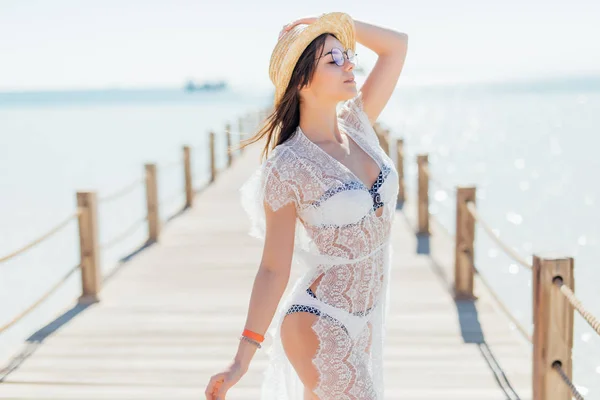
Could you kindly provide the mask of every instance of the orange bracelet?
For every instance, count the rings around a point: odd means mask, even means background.
[[[242,336],[244,336],[254,340],[260,343],[264,341],[264,336],[254,332],[247,329],[244,329]]]

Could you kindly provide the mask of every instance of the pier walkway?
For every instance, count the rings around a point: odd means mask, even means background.
[[[239,336],[245,320],[250,293],[262,252],[261,242],[247,235],[249,223],[240,205],[238,188],[258,164],[259,144],[248,148],[202,192],[195,195],[193,207],[188,208],[162,228],[159,240],[134,256],[104,281],[98,302],[89,305],[79,304],[33,335],[20,354],[5,369],[0,385],[0,400],[79,399],[94,400],[107,399],[201,399],[209,377],[227,364],[235,354]],[[417,235],[416,205],[408,201],[397,213],[392,235],[394,254],[385,356],[386,400],[496,400],[532,398],[532,347],[511,325],[483,284],[474,283],[476,300],[455,300],[453,295],[454,239],[432,219],[429,236]],[[249,371],[227,396],[233,400],[255,400],[259,398],[261,375],[266,363],[264,348],[257,352]],[[292,280],[298,275],[292,270]]]

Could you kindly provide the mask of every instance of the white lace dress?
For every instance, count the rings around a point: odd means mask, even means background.
[[[303,400],[304,388],[283,350],[279,335],[280,324],[292,306],[319,315],[312,328],[319,338],[319,347],[313,361],[319,372],[319,381],[315,392],[321,400],[360,400],[383,399],[384,388],[382,364],[382,353],[389,284],[391,257],[390,230],[394,219],[398,189],[398,175],[393,162],[379,145],[379,141],[362,107],[362,93],[342,105],[338,112],[338,126],[379,165],[381,173],[376,183],[369,188],[345,166],[308,139],[299,127],[290,139],[274,148],[264,162],[240,188],[242,205],[252,221],[251,235],[264,240],[265,228],[263,201],[275,210],[290,202],[294,203],[298,214],[292,268],[302,268],[302,274],[289,293],[280,303],[274,319],[267,333],[272,345],[266,349],[270,359],[262,384],[261,400]],[[317,290],[307,295],[307,288],[320,277]]]

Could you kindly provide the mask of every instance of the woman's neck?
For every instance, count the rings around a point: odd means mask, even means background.
[[[335,103],[324,104],[314,101],[300,103],[300,120],[299,124],[302,131],[312,142],[322,144],[334,142],[338,143],[342,143],[342,139],[338,127],[336,105]]]

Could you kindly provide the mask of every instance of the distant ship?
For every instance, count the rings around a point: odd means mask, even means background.
[[[223,90],[227,88],[227,84],[225,81],[207,82],[200,84],[194,82],[190,80],[185,85],[185,91],[191,92],[200,91],[208,91]]]

